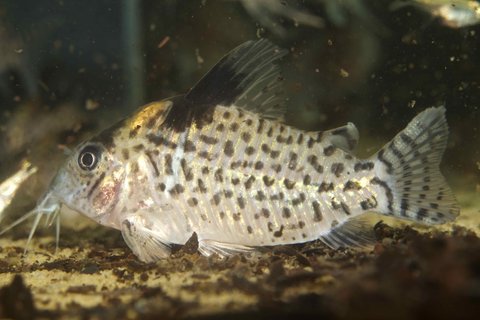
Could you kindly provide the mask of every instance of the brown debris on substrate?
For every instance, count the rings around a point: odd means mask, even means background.
[[[459,227],[451,233],[434,232],[422,234],[409,227],[395,229],[381,223],[375,227],[378,242],[371,251],[351,250],[332,250],[317,242],[300,245],[277,247],[253,257],[236,256],[223,260],[216,258],[205,258],[194,252],[195,238],[191,242],[191,246],[177,250],[171,257],[154,264],[142,264],[124,246],[121,254],[111,255],[111,247],[122,243],[113,241],[93,245],[85,259],[65,258],[49,262],[24,266],[1,264],[0,272],[34,272],[38,270],[61,270],[67,272],[76,272],[93,276],[103,270],[112,270],[116,283],[126,283],[139,292],[135,299],[124,303],[113,292],[103,291],[104,302],[98,306],[87,308],[72,303],[65,309],[53,311],[48,316],[113,319],[130,317],[139,318],[186,318],[199,317],[207,319],[224,318],[250,318],[255,319],[269,317],[284,319],[293,317],[350,319],[355,318],[369,319],[386,318],[402,319],[429,318],[473,318],[480,313],[480,239],[473,233]],[[24,314],[35,315],[35,310],[29,291],[17,276],[10,286],[4,287],[0,296],[1,315],[19,318]],[[187,275],[193,281],[178,288],[199,295],[194,299],[183,299],[166,291],[163,285],[150,286],[149,281],[162,275],[172,275],[179,272]],[[239,308],[243,301],[231,301],[215,311],[205,308],[200,297],[204,295],[222,296],[236,292],[254,302]],[[64,294],[91,294],[100,290],[94,286],[72,286]]]

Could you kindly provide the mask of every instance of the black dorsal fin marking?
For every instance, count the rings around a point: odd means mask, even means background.
[[[178,129],[187,125],[193,120],[200,123],[208,119],[211,109],[217,105],[234,106],[256,113],[265,118],[282,120],[285,112],[285,101],[282,96],[283,92],[281,85],[283,79],[280,74],[280,69],[275,63],[281,58],[287,54],[287,50],[281,49],[266,39],[262,39],[255,41],[248,41],[240,45],[225,56],[186,94],[173,99],[174,105],[165,123]]]

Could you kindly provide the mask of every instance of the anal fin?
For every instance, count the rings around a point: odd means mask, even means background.
[[[121,230],[123,238],[129,247],[140,260],[144,262],[154,262],[160,259],[168,257],[170,254],[170,248],[166,241],[163,240],[160,235],[145,226],[138,217],[131,216],[124,220],[123,219]]]
[[[229,243],[217,241],[209,239],[200,239],[199,242],[198,249],[201,254],[205,256],[211,256],[212,254],[216,254],[221,257],[226,257],[235,254],[246,253],[250,252],[254,250],[254,248],[245,245]]]

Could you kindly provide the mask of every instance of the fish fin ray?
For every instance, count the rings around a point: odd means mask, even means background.
[[[201,254],[205,256],[209,256],[213,254],[216,254],[221,257],[224,257],[236,254],[253,252],[254,248],[247,246],[239,244],[230,243],[217,241],[209,239],[199,239],[198,244],[198,249]]]
[[[123,221],[121,227],[122,236],[129,247],[133,252],[141,261],[149,263],[150,262],[154,262],[160,259],[168,257],[171,251],[167,241],[163,240],[158,234],[144,226],[138,218],[132,216],[124,220]]]
[[[184,95],[172,99],[175,104],[166,119],[166,124],[178,128],[183,126],[191,120],[201,121],[207,112],[218,105],[227,106],[235,106],[248,111],[256,113],[265,118],[282,120],[286,110],[282,87],[283,79],[280,74],[280,69],[276,63],[286,54],[287,50],[281,49],[266,39],[262,39],[255,41],[248,41],[240,45],[225,56],[215,65]]]
[[[390,208],[382,213],[427,224],[440,224],[454,220],[459,214],[460,208],[454,195],[440,171],[439,167],[442,156],[447,145],[448,135],[448,126],[446,120],[444,106],[435,108],[429,108],[419,114],[409,123],[405,129],[398,134],[374,156],[375,161],[384,168],[384,172],[380,177],[392,190]]]
[[[331,248],[336,249],[343,247],[352,247],[365,248],[371,246],[376,240],[371,224],[364,219],[357,217],[349,219],[345,222],[334,227],[325,234],[321,235],[319,239]]]

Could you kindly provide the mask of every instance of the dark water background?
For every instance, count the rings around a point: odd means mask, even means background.
[[[32,208],[65,157],[64,151],[129,114],[144,103],[185,92],[227,52],[245,41],[264,37],[291,52],[282,63],[289,102],[288,123],[309,130],[327,130],[353,121],[360,131],[359,156],[368,157],[400,131],[418,113],[431,106],[446,105],[451,134],[441,167],[462,206],[462,213],[448,232],[379,222],[373,228],[377,241],[370,252],[353,249],[331,250],[318,242],[271,249],[252,261],[238,255],[224,261],[198,256],[196,239],[156,264],[142,264],[128,249],[119,232],[106,228],[83,227],[67,213],[62,219],[67,228],[62,228],[59,252],[55,250],[54,228],[39,228],[28,255],[22,255],[31,224],[24,223],[0,238],[0,318],[24,319],[49,318],[121,319],[125,318],[176,319],[201,315],[200,319],[330,318],[343,319],[438,319],[475,318],[480,304],[480,220],[480,25],[462,28],[446,27],[428,11],[411,5],[392,11],[388,0],[280,0],[273,2],[285,10],[297,9],[310,15],[316,26],[295,23],[288,15],[281,17],[267,9],[256,15],[237,0],[0,0],[0,183],[19,169],[21,161],[28,158],[39,170],[19,188],[11,206],[3,213],[0,230]]]
[[[0,6],[0,181],[15,171],[21,159],[27,158],[40,168],[40,173],[28,194],[31,199],[36,198],[63,157],[61,146],[73,147],[81,140],[133,111],[141,104],[185,92],[223,55],[244,41],[264,37],[292,52],[283,62],[287,96],[290,100],[287,120],[290,124],[310,130],[323,130],[354,122],[360,130],[360,155],[368,156],[405,126],[419,112],[429,106],[446,105],[451,132],[449,145],[442,165],[444,173],[458,190],[474,191],[480,183],[480,27],[452,28],[443,25],[426,12],[414,7],[407,7],[393,11],[389,9],[390,1],[279,1],[282,6],[295,8],[316,16],[324,22],[321,28],[298,25],[287,17],[272,16],[273,24],[266,24],[261,17],[253,15],[238,1],[129,1],[107,0],[88,1],[58,0],[3,0]]]

